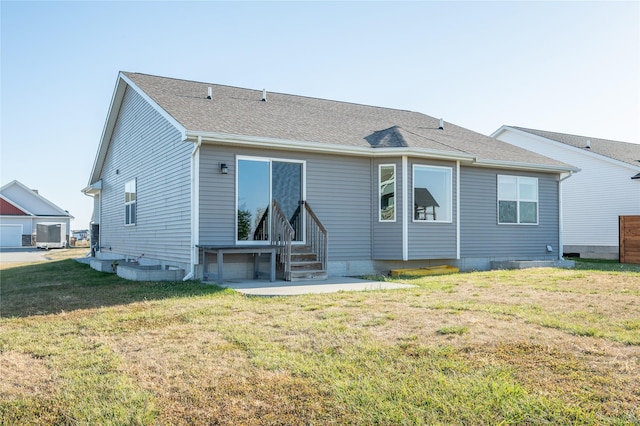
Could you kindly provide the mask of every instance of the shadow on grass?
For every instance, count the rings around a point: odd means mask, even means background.
[[[196,281],[178,282],[139,282],[125,280],[114,274],[95,271],[88,266],[69,259],[0,270],[0,318],[53,314],[68,311],[118,305],[148,300],[155,300],[179,297],[188,297],[212,294],[229,291],[217,286],[205,284]]]

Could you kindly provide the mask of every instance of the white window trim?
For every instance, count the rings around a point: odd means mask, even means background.
[[[237,155],[235,159],[235,207],[234,214],[235,218],[234,222],[235,244],[238,245],[267,245],[271,244],[271,241],[238,240],[237,230],[238,222],[238,217],[237,213],[238,209],[238,162],[242,160],[256,161],[260,161],[269,163],[269,199],[271,204],[272,197],[271,172],[272,172],[271,165],[272,162],[285,162],[302,164],[302,199],[306,201],[306,160],[288,159],[273,157],[247,156],[243,155]],[[303,240],[291,242],[295,245],[297,244],[304,245],[306,242],[306,235],[303,234]],[[305,218],[303,215],[303,229],[307,229],[304,222]]]
[[[412,171],[412,181],[411,194],[412,200],[410,212],[413,223],[445,223],[449,224],[453,223],[453,168],[445,166],[437,166],[425,164],[413,164]],[[414,199],[415,195],[415,171],[417,167],[422,168],[441,169],[449,171],[449,182],[450,194],[448,214],[449,214],[449,220],[421,220],[415,219],[415,214],[414,209],[415,203]]]
[[[539,179],[536,177],[512,175],[497,175],[496,184],[496,212],[498,225],[534,226],[539,225]],[[506,199],[501,199],[499,193],[499,187],[500,177],[516,178],[516,198],[515,200],[504,198]],[[520,201],[528,202],[532,202],[535,201],[536,205],[536,223],[520,223]],[[500,201],[516,201],[516,222],[500,222]],[[533,179],[536,183],[536,199],[534,200],[520,199],[520,178]]]
[[[137,178],[135,178],[125,182],[125,209],[124,226],[136,226],[138,217],[137,205],[137,201],[138,197],[137,192]],[[135,189],[135,201],[126,201],[127,185],[132,182]],[[135,221],[128,223],[127,206],[134,205],[135,207]]]
[[[396,164],[379,164],[378,171],[378,201],[377,205],[378,211],[378,222],[383,223],[392,223],[396,222],[397,214],[397,205],[396,201],[397,197],[397,183],[396,168]],[[393,219],[386,219],[386,220],[382,218],[382,210],[380,204],[382,196],[381,186],[382,170],[383,167],[393,167],[393,190],[394,195],[393,200]]]

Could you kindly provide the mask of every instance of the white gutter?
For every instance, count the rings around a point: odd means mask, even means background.
[[[190,173],[191,191],[191,247],[191,271],[183,278],[183,282],[189,280],[195,277],[196,273],[196,266],[199,260],[197,244],[199,244],[199,175],[200,149],[202,142],[202,138],[198,137],[191,154],[191,169]]]
[[[408,158],[405,154],[402,158],[402,228],[402,251],[403,261],[408,261],[409,254],[408,227],[409,218],[408,186]]]
[[[563,196],[562,185],[563,181],[571,177],[573,173],[570,171],[567,176],[561,178],[558,182],[559,211],[559,240],[558,259],[562,260],[564,255],[563,250]]]
[[[507,161],[495,160],[476,160],[473,165],[492,168],[505,168],[517,170],[521,170],[545,172],[553,172],[568,173],[581,171],[579,168],[571,167],[557,166],[528,163]]]

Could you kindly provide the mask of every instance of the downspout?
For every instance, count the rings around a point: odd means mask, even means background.
[[[198,263],[198,250],[197,246],[199,243],[199,155],[202,142],[202,137],[198,135],[197,140],[191,154],[191,168],[190,172],[191,184],[191,259],[191,270],[183,279],[183,282],[194,278],[196,274],[196,266]]]
[[[402,211],[402,257],[403,261],[409,261],[409,257],[408,224],[409,211],[408,208],[409,204],[408,199],[408,169],[407,171],[408,163],[408,156],[402,156],[402,202],[403,206]]]
[[[558,183],[559,203],[559,240],[558,259],[563,261],[563,254],[564,256],[563,249],[563,199],[562,182],[572,176],[573,172],[569,170],[569,174],[566,176],[561,178]]]
[[[459,159],[456,163],[456,257],[457,261],[461,258],[460,237],[460,163]]]

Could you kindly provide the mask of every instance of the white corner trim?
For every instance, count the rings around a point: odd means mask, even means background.
[[[456,259],[461,259],[460,238],[460,163],[458,160],[456,163]]]
[[[408,232],[409,216],[408,185],[408,158],[405,154],[402,158],[402,232],[402,255],[403,261],[409,261],[409,249]]]

